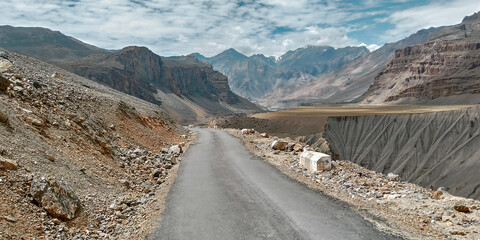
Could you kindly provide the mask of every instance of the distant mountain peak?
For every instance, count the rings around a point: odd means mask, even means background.
[[[201,54],[197,52],[193,53],[188,55],[191,56],[193,56],[194,57],[200,61],[207,62],[208,60],[208,58]]]
[[[233,56],[239,58],[248,58],[248,57],[234,49],[235,48],[230,48],[217,55],[218,56],[226,55],[231,56]]]
[[[469,23],[476,22],[480,22],[480,11],[473,14],[474,15],[464,17],[464,20],[463,18],[462,23]]]

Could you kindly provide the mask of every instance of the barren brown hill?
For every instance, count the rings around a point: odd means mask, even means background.
[[[80,41],[72,37],[64,35],[60,32],[51,30],[46,28],[34,27],[24,27],[0,26],[0,46],[6,49],[49,61],[60,61],[77,59],[83,57],[93,54],[105,53],[109,51],[88,44]]]

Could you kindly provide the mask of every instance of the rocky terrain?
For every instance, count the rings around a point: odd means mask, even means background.
[[[262,111],[257,106],[231,92],[228,84],[227,77],[213,70],[211,65],[197,60],[193,57],[175,57],[163,58],[144,47],[126,47],[118,51],[108,51],[91,46],[73,38],[44,28],[17,28],[6,26],[0,28],[0,46],[42,59],[75,73],[158,105],[180,123],[186,124],[198,121],[213,116],[220,116],[236,113]]]
[[[477,13],[464,19],[461,24],[443,30],[433,35],[427,43],[407,47],[396,51],[394,59],[376,76],[373,84],[365,95],[363,103],[430,103],[447,102],[451,104],[480,103],[480,87],[477,81],[480,75],[480,64],[479,60],[480,52],[480,14]]]
[[[166,194],[174,179],[182,153],[195,138],[189,131],[176,124],[173,119],[156,105],[117,91],[35,59],[1,49],[0,54],[0,233],[0,239],[143,239],[161,215]]]
[[[301,81],[305,81],[319,76],[332,71],[356,59],[363,57],[369,53],[368,49],[364,47],[348,47],[335,49],[328,46],[309,46],[304,48],[300,48],[293,51],[289,51],[283,55],[277,60],[273,58],[268,58],[261,54],[256,54],[248,57],[240,53],[233,49],[229,49],[219,54],[209,58],[203,56],[197,53],[191,54],[201,61],[205,61],[212,64],[213,68],[229,77],[229,84],[233,92],[252,100],[256,101],[271,93],[276,89],[291,84],[295,84]]]
[[[374,116],[334,117],[328,119],[324,134],[331,146],[332,151],[337,159],[349,160],[369,169],[385,173],[392,172],[399,175],[401,179],[430,188],[435,188],[443,187],[452,194],[465,197],[480,199],[480,175],[478,174],[480,153],[478,147],[480,141],[478,119],[480,109],[478,106],[469,108],[444,112],[406,115]]]
[[[365,93],[373,82],[375,77],[387,64],[389,60],[393,58],[396,50],[409,46],[426,42],[431,36],[443,28],[434,28],[424,29],[406,38],[396,42],[387,44],[365,56],[357,59],[331,72],[318,77],[294,84],[285,86],[275,90],[275,92],[264,97],[260,102],[263,105],[273,108],[286,108],[300,105],[301,104],[314,102],[333,103],[342,103],[355,101]]]
[[[354,210],[358,212],[366,219],[372,222],[380,229],[408,239],[480,239],[480,201],[454,196],[443,189],[430,190],[411,183],[400,181],[397,175],[390,173],[386,175],[369,170],[349,161],[338,160],[332,161],[333,169],[310,172],[299,166],[299,151],[308,147],[300,143],[287,138],[280,139],[253,131],[243,131],[232,129],[230,133],[243,140],[247,148],[255,155],[272,165],[278,168],[281,172],[313,189],[321,191],[325,194],[346,203]],[[283,148],[272,149],[281,145],[271,145],[275,141],[285,143]],[[317,150],[328,152],[328,145]]]

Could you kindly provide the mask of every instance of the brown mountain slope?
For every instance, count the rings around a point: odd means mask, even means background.
[[[104,53],[108,51],[85,43],[71,37],[65,35],[57,31],[53,31],[49,29],[36,27],[22,27],[0,26],[0,46],[6,49],[50,61],[60,61],[77,59],[92,54]]]
[[[480,103],[480,97],[480,14],[477,13],[464,19],[461,24],[443,30],[432,36],[429,42],[409,47],[396,51],[394,59],[375,77],[374,83],[365,95],[364,103],[429,103],[433,104],[447,102],[451,104]]]

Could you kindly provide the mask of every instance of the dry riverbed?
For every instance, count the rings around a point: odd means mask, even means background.
[[[345,202],[354,210],[358,212],[365,218],[373,223],[381,230],[409,239],[480,239],[480,201],[454,196],[440,190],[429,190],[414,184],[400,181],[393,175],[389,176],[374,172],[348,161],[333,161],[334,168],[329,171],[321,171],[314,173],[310,173],[299,167],[299,153],[292,151],[276,151],[271,148],[274,137],[264,138],[257,132],[253,134],[243,134],[240,130],[228,129],[229,133],[241,139],[252,153],[277,168],[283,173],[315,190],[321,191],[327,195]],[[294,143],[294,141],[288,138],[282,138],[285,142]]]

